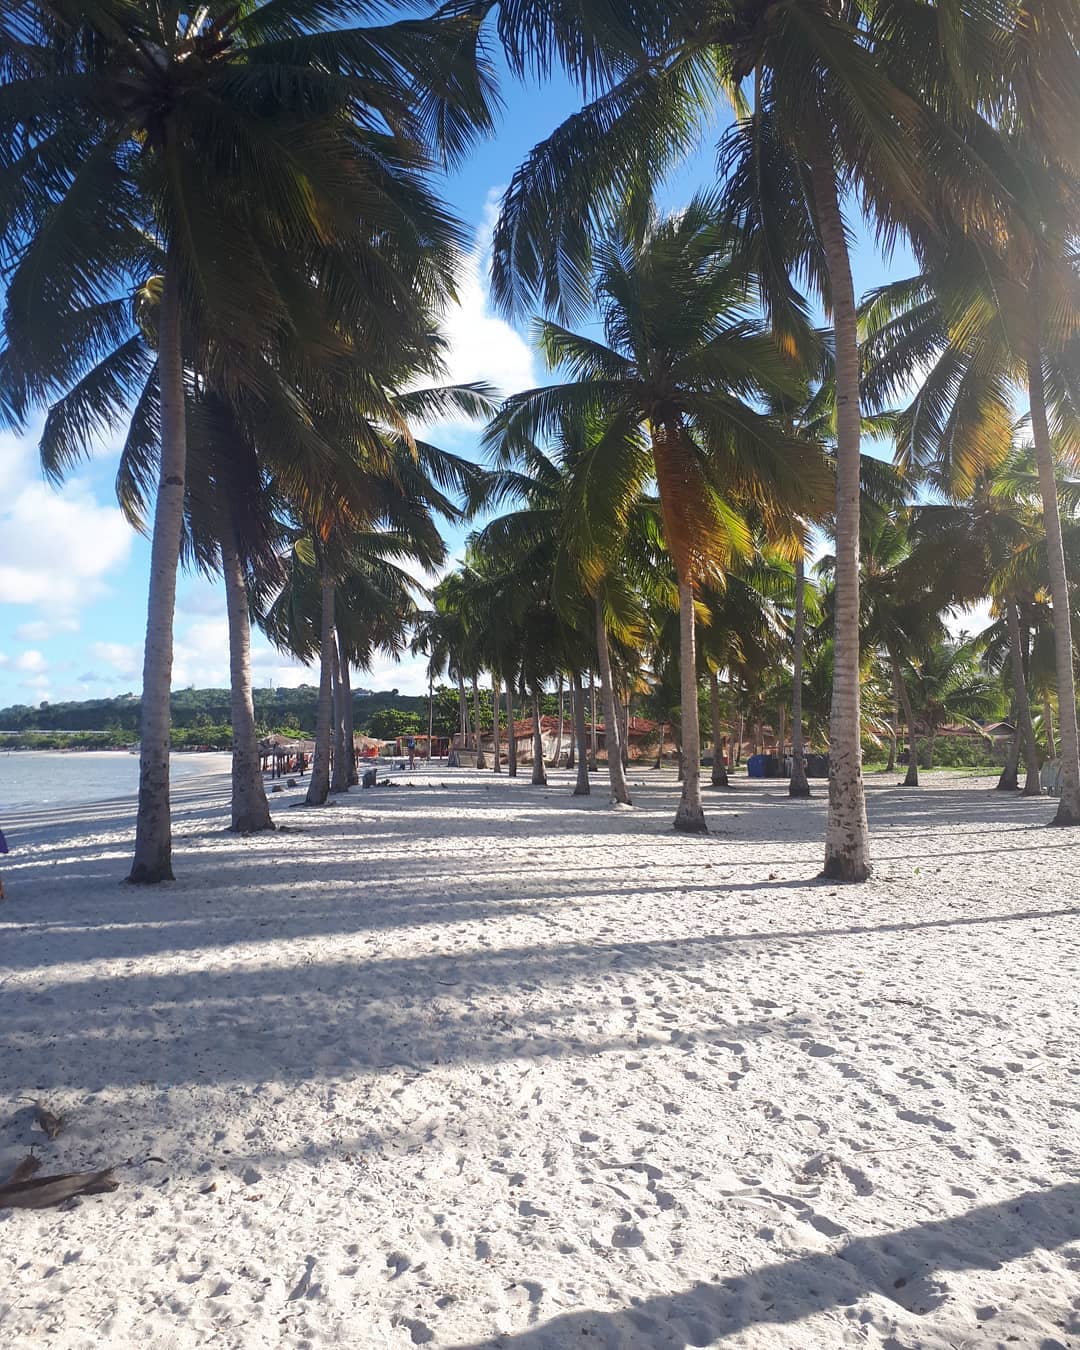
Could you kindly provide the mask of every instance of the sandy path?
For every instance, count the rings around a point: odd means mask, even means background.
[[[569,1346],[1080,1347],[1080,1066],[1077,1062],[1080,838],[1041,828],[1054,809],[941,775],[920,792],[871,787],[877,877],[854,890],[815,883],[825,803],[789,803],[775,784],[710,795],[711,837],[686,840],[668,831],[677,789],[670,777],[635,770],[636,809],[569,798],[564,774],[546,791],[491,775],[446,771],[319,810],[290,806],[299,792],[272,799],[288,835],[238,839],[222,833],[224,783],[189,790],[176,815],[178,883],[146,893],[122,887],[130,823],[119,806],[12,824],[0,921],[0,1164],[12,1164],[33,1140],[52,1171],[156,1154],[166,1160],[126,1169],[119,1192],[43,1213],[0,1211],[0,1342],[6,1346],[451,1347],[561,1350]],[[69,1112],[69,1129],[52,1145],[33,1129],[25,1093]]]

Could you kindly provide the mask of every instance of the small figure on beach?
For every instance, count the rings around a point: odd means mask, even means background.
[[[410,736],[407,741],[407,746],[409,758],[409,769],[412,770],[415,768],[415,754],[416,742],[414,737]]]
[[[0,855],[4,855],[8,853],[9,849],[4,835],[2,830],[0,830]],[[0,876],[0,902],[5,899],[2,876]]]

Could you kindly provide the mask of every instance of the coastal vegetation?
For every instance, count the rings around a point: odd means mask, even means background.
[[[961,731],[1009,745],[1000,786],[1014,789],[1021,758],[1033,792],[1044,760],[1057,762],[1057,825],[1080,825],[1080,770],[1075,683],[1080,435],[1080,278],[1076,266],[1080,20],[1075,0],[765,5],[734,0],[448,4],[429,13],[293,0],[156,8],[30,0],[0,17],[0,265],[5,275],[0,418],[19,429],[43,411],[42,466],[57,481],[110,438],[122,438],[116,491],[127,517],[152,539],[142,697],[138,702],[139,814],[129,880],[148,884],[172,878],[168,749],[190,733],[170,695],[176,578],[181,565],[221,578],[228,601],[234,830],[273,828],[256,752],[260,732],[289,726],[314,733],[310,805],[350,788],[353,734],[376,723],[357,711],[351,673],[412,648],[448,686],[439,723],[484,757],[481,692],[490,693],[492,770],[515,773],[518,737],[499,732],[529,712],[538,748],[541,713],[554,697],[575,729],[578,794],[585,794],[602,721],[611,798],[633,803],[623,764],[634,706],[675,737],[681,782],[675,829],[705,832],[708,800],[746,744],[793,755],[791,797],[806,797],[803,752],[828,752],[824,876],[863,881],[872,868],[862,764],[878,745],[911,788]],[[491,294],[504,313],[532,327],[551,382],[524,392],[448,383],[445,317],[454,300],[468,235],[439,197],[439,175],[497,130],[496,47],[512,79],[567,73],[582,105],[532,149],[506,190],[492,239]],[[268,717],[251,679],[251,622],[280,649],[319,668],[312,718]],[[719,121],[718,173],[668,214],[656,206],[668,174]],[[851,241],[858,227],[886,254],[902,239],[918,272],[857,295]],[[481,463],[432,442],[429,429],[450,416],[485,426]],[[472,525],[463,557],[448,556],[446,525]],[[991,625],[974,637],[960,631],[978,605]]]

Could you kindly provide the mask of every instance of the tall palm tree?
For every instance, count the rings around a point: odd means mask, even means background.
[[[551,368],[566,368],[572,382],[529,391],[509,398],[498,419],[504,434],[518,440],[554,432],[560,424],[590,417],[600,420],[604,431],[590,447],[581,474],[588,490],[587,517],[594,521],[595,556],[603,560],[609,540],[623,538],[628,515],[652,475],[657,482],[666,544],[675,565],[679,586],[684,778],[675,829],[702,833],[706,826],[700,791],[700,741],[696,693],[695,590],[750,547],[744,511],[751,506],[779,528],[787,524],[796,507],[831,489],[831,479],[814,448],[785,438],[753,405],[754,396],[790,385],[790,370],[772,340],[753,320],[748,277],[733,260],[731,236],[718,224],[716,200],[705,194],[671,219],[617,219],[596,247],[592,280],[603,323],[605,342],[585,337],[551,321],[538,322],[539,341]],[[638,428],[647,431],[648,445],[634,438]]]
[[[916,277],[881,288],[866,306],[868,394],[880,401],[890,401],[918,377],[919,391],[898,418],[898,447],[914,466],[955,497],[969,494],[980,475],[999,469],[1013,449],[1014,396],[1027,393],[1050,590],[1059,621],[1054,624],[1057,678],[1061,708],[1062,790],[1053,824],[1080,824],[1080,740],[1078,736],[1069,579],[1066,566],[1056,464],[1062,453],[1074,458],[1080,443],[1080,383],[1076,376],[1076,355],[1080,348],[1080,283],[1072,263],[1058,253],[1029,261],[1029,274],[1019,277],[1013,256],[1020,244],[1000,254],[954,236],[940,260]],[[1036,255],[1046,254],[1045,241],[1033,245]],[[1055,301],[1049,306],[1045,298],[1052,285]]]
[[[887,240],[905,228],[920,245],[950,209],[991,220],[997,206],[997,184],[986,181],[992,155],[972,156],[969,140],[987,141],[988,130],[971,109],[982,100],[991,101],[1001,34],[997,8],[950,6],[949,23],[937,26],[931,5],[882,5],[861,0],[846,6],[745,4],[738,0],[689,0],[596,6],[585,0],[576,5],[542,6],[515,40],[509,10],[500,5],[501,33],[516,66],[562,60],[596,97],[533,150],[508,187],[494,241],[493,282],[498,303],[522,310],[537,297],[567,315],[590,305],[591,232],[616,205],[632,201],[693,143],[718,102],[729,102],[742,119],[724,150],[729,210],[746,225],[747,245],[773,326],[788,341],[805,330],[807,314],[790,276],[806,276],[826,302],[833,324],[837,397],[837,661],[825,875],[857,881],[869,875],[868,835],[860,765],[858,594],[860,404],[855,296],[841,199],[848,186],[858,187],[865,209]],[[1054,6],[1066,34],[1076,29],[1064,1]],[[1037,43],[1007,54],[1017,67]],[[956,59],[980,53],[977,71]],[[1059,95],[1071,107],[1075,101],[1067,83]]]
[[[375,344],[410,319],[410,290],[379,255],[375,236],[401,238],[413,255],[426,255],[427,280],[445,297],[451,282],[456,228],[420,181],[434,151],[456,154],[490,121],[473,15],[350,27],[360,11],[352,2],[311,7],[291,0],[181,10],[106,0],[90,7],[68,0],[32,0],[0,16],[3,36],[0,162],[5,184],[0,212],[0,261],[7,272],[3,413],[21,424],[33,408],[67,396],[83,451],[86,428],[113,425],[135,404],[153,369],[159,388],[160,465],[153,531],[143,685],[139,809],[131,882],[154,882],[172,877],[168,765],[172,630],[186,468],[185,365],[196,338],[227,342],[233,372],[258,387],[263,354],[286,331],[316,331],[301,312],[306,283],[340,250],[367,293],[363,310],[383,317],[366,335]],[[148,352],[131,314],[130,300],[153,274],[163,277],[155,354]],[[86,378],[110,344],[120,353],[102,378]],[[423,306],[431,293],[430,283],[416,290]]]

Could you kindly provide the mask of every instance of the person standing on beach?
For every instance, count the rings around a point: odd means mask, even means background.
[[[8,846],[2,830],[0,830],[0,855],[6,855],[9,851]],[[0,901],[5,900],[2,877],[0,877]]]

